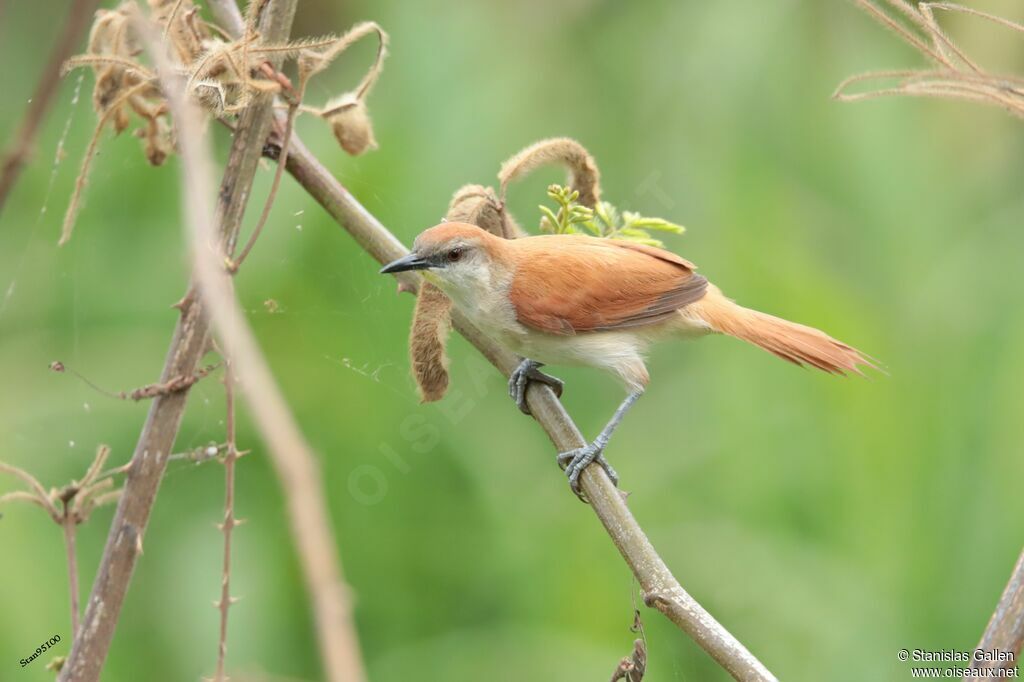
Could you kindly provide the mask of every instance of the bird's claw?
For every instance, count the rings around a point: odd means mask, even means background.
[[[541,364],[525,358],[510,376],[508,384],[509,395],[514,400],[520,411],[527,415],[532,414],[526,402],[526,391],[530,381],[538,381],[551,387],[557,397],[561,397],[564,386],[564,382],[539,370]]]
[[[595,443],[591,443],[586,446],[558,454],[557,461],[563,467],[568,478],[570,487],[581,500],[586,501],[580,486],[580,477],[584,469],[593,462],[600,465],[614,485],[618,486],[618,474],[603,455],[603,447]]]

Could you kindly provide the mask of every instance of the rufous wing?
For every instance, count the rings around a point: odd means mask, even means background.
[[[510,298],[520,324],[551,334],[568,335],[581,332],[604,331],[645,326],[666,320],[681,308],[702,298],[708,286],[706,278],[696,273],[693,264],[671,252],[629,241],[588,237],[577,235],[561,235],[516,240],[516,266],[510,292]]]

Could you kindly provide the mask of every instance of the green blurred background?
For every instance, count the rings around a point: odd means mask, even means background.
[[[829,100],[833,87],[851,72],[920,64],[917,56],[847,2],[388,2],[301,0],[294,35],[318,34],[374,18],[392,34],[391,56],[369,103],[381,149],[356,159],[344,156],[319,120],[301,120],[298,130],[341,181],[405,243],[442,216],[451,193],[464,182],[492,183],[500,161],[530,142],[553,135],[576,136],[597,157],[609,201],[684,224],[689,232],[668,242],[733,297],[748,305],[823,328],[884,361],[891,376],[841,380],[797,369],[739,342],[717,338],[659,347],[650,360],[653,383],[609,448],[633,510],[684,586],[782,679],[909,680],[896,650],[974,647],[1024,541],[1021,506],[1024,315],[1019,278],[1024,241],[1024,127],[998,110],[960,103],[895,99],[848,105]],[[570,494],[543,431],[511,406],[500,378],[462,339],[452,339],[453,386],[445,402],[418,405],[405,343],[413,303],[287,176],[267,229],[238,280],[239,294],[293,410],[319,455],[365,658],[373,680],[606,679],[630,646],[634,581],[593,515]],[[129,135],[104,138],[73,240],[58,250],[59,224],[94,122],[86,74],[80,102],[71,104],[77,75],[65,82],[34,157],[0,220],[0,456],[56,486],[82,474],[99,442],[111,444],[113,464],[130,457],[148,405],[113,400],[46,366],[58,359],[110,390],[130,389],[157,379],[187,278],[176,159],[152,170]],[[173,463],[158,499],[103,679],[195,680],[212,672],[216,654],[221,551],[222,466]],[[286,525],[280,490],[245,412],[239,441],[255,453],[239,463],[237,513],[250,521],[236,532],[229,669],[275,679],[318,680],[320,672],[308,603]],[[0,680],[51,680],[42,660],[20,670],[17,662],[54,633],[69,638],[66,574],[60,532],[39,509],[18,505],[0,519]],[[65,11],[65,2],[8,0],[0,5],[4,143],[13,134]],[[725,680],[726,674],[659,614],[645,610],[652,680]],[[586,434],[594,435],[622,396],[616,382],[593,371],[556,368],[568,384],[564,402]],[[950,19],[947,25],[983,62],[1024,71],[1024,41],[978,20]],[[214,377],[194,387],[177,451],[224,439],[222,388]],[[368,44],[353,51],[310,87],[309,100],[318,104],[355,84],[373,52]],[[81,581],[87,595],[112,514],[108,507],[80,529]],[[545,185],[562,177],[551,169],[512,189],[511,206],[522,222],[535,225]],[[1017,2],[972,3],[1024,21]],[[253,204],[263,200],[273,171],[261,169]],[[54,151],[67,123],[66,158],[53,170]],[[227,139],[214,128],[220,159]]]

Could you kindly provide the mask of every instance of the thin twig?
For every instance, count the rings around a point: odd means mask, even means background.
[[[223,381],[225,389],[226,411],[226,436],[227,450],[224,461],[225,473],[225,494],[224,515],[221,527],[224,537],[221,596],[218,605],[220,616],[220,626],[215,681],[220,682],[224,680],[224,667],[227,645],[228,612],[233,599],[230,595],[231,544],[233,528],[237,525],[234,514],[235,480],[235,466],[238,455],[236,439],[236,421],[234,391],[234,377],[229,359],[227,360]]]
[[[254,229],[237,258],[228,260],[228,268],[233,273],[237,272],[239,268],[248,256],[260,235],[267,221],[278,191],[283,172],[283,168],[280,163],[275,170],[274,177],[260,216]],[[297,97],[289,104],[281,145],[281,157],[287,160],[296,117],[304,90],[303,84]]]
[[[76,548],[76,520],[73,514],[69,513],[69,506],[66,500],[63,504],[63,514],[62,525],[64,536],[69,584],[71,619],[72,643],[77,636],[79,629],[80,610],[79,605],[80,596],[79,587]]]
[[[98,680],[111,643],[131,577],[142,548],[142,538],[180,425],[188,394],[187,389],[158,396],[153,400],[132,459],[132,474],[125,483],[81,624],[81,629],[58,679],[62,682],[94,682]],[[259,161],[261,149],[270,127],[272,112],[270,97],[260,97],[240,115],[218,195],[218,239],[225,247],[234,246]],[[208,345],[210,321],[203,302],[196,300],[191,288],[185,297],[161,378],[163,383],[177,376],[193,376]],[[295,0],[275,0],[263,27],[263,33],[270,41],[286,38],[290,29]],[[164,56],[157,48],[155,59]]]
[[[887,0],[888,5],[894,8],[905,16],[930,39],[930,47],[913,31],[896,20],[870,0],[854,0],[856,4],[885,26],[891,29],[930,60],[937,64],[939,68],[914,72],[884,71],[856,75],[843,81],[832,96],[839,101],[850,102],[894,95],[949,98],[995,104],[1015,115],[1024,117],[1024,91],[1020,88],[1021,78],[1014,76],[989,74],[947,36],[936,19],[933,10],[938,9],[980,17],[1016,31],[1024,32],[1024,26],[1001,17],[958,5],[944,2],[921,2],[915,7],[904,0]],[[854,83],[872,79],[898,77],[905,79],[897,85],[859,93],[846,93],[847,88]]]
[[[43,69],[39,82],[31,98],[23,121],[13,140],[11,149],[7,152],[0,174],[0,213],[5,203],[25,164],[31,155],[37,135],[54,100],[61,78],[61,67],[65,60],[72,55],[99,2],[95,0],[74,0],[69,8],[63,32],[58,38]]]
[[[60,514],[50,497],[39,481],[33,476],[26,471],[18,467],[0,461],[0,471],[19,478],[31,488],[31,494],[39,500],[39,505],[48,511],[48,512],[54,520],[59,522]]]
[[[953,3],[941,2],[929,2],[923,4],[931,8],[962,13],[983,18],[1015,31],[1024,33],[1024,24],[1018,23],[993,14]]]
[[[45,509],[56,524],[62,527],[68,570],[72,641],[78,633],[80,612],[79,603],[80,596],[76,548],[76,526],[87,520],[92,510],[112,500],[111,495],[120,494],[119,490],[103,495],[95,495],[112,486],[112,480],[96,481],[100,471],[111,451],[107,445],[100,445],[92,462],[81,480],[72,482],[47,494],[38,480],[22,469],[0,462],[0,471],[14,475],[28,484],[32,491],[16,491],[0,496],[0,503],[15,501],[31,502]],[[56,510],[55,501],[61,502],[61,511]]]
[[[935,51],[907,28],[895,20],[869,0],[854,0],[856,4],[870,14],[879,22],[894,32],[909,44],[936,63],[943,65],[948,65],[942,54]]]
[[[151,81],[142,81],[121,92],[118,96],[100,116],[94,129],[93,135],[86,150],[64,218],[61,234],[58,245],[62,246],[68,242],[72,234],[80,207],[81,199],[88,182],[92,163],[95,157],[102,134],[108,122],[115,117],[121,104],[128,101],[133,96],[152,86]]]
[[[45,501],[40,499],[38,495],[25,491],[17,490],[0,495],[0,504],[17,501],[28,502],[37,505],[45,511],[50,512],[49,508]]]
[[[52,371],[59,373],[68,373],[76,377],[92,389],[105,396],[113,399],[139,401],[187,389],[220,367],[219,363],[208,365],[199,369],[190,376],[178,376],[164,382],[151,383],[129,391],[120,391],[115,393],[100,386],[73,368],[60,361],[54,361],[49,366]]]
[[[948,56],[951,64],[953,58],[949,56],[949,52],[953,54],[972,70],[975,74],[984,75],[984,70],[978,65],[946,35],[937,21],[930,5],[922,2],[918,5],[919,11],[925,22],[925,29],[932,37],[935,48]]]
[[[591,506],[640,584],[647,605],[657,608],[707,652],[737,680],[763,682],[777,679],[747,649],[682,588],[650,542],[625,503],[622,495],[600,467],[587,467],[582,476],[582,485]],[[370,213],[356,200],[295,136],[287,163],[288,172],[374,259],[383,264],[408,254],[408,250]],[[526,395],[533,415],[545,430],[559,451],[567,451],[585,445],[582,435],[549,387],[532,383]],[[453,316],[454,327],[506,376],[518,365],[519,359],[487,338],[456,312]],[[419,277],[402,274],[401,280],[412,292],[419,285]],[[277,148],[269,144],[265,151],[270,158],[277,158]]]

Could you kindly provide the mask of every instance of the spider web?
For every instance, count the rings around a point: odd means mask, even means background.
[[[78,75],[68,109],[69,113],[65,122],[56,147],[47,186],[41,207],[24,246],[21,250],[10,283],[5,287],[3,296],[0,300],[0,318],[2,318],[16,290],[17,281],[24,268],[28,253],[34,241],[37,230],[47,213],[49,202],[56,179],[65,155],[65,146],[78,106],[85,73],[83,72]]]

